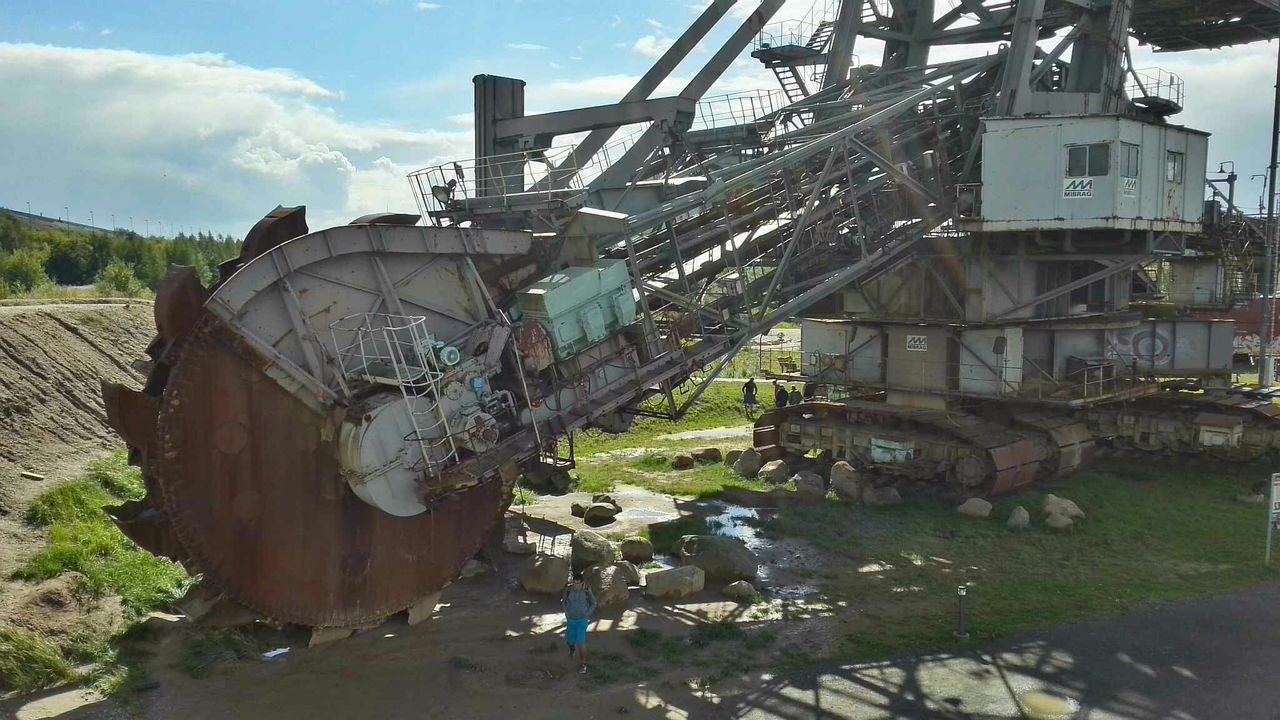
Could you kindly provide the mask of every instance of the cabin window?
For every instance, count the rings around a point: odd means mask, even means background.
[[[1122,176],[1126,178],[1135,178],[1139,177],[1139,171],[1140,149],[1137,144],[1122,143]]]
[[[1066,149],[1068,150],[1066,177],[1090,177],[1103,176],[1109,174],[1110,160],[1110,143],[1095,143],[1097,144],[1070,146]]]
[[[1184,179],[1184,173],[1185,157],[1183,153],[1170,151],[1166,153],[1166,181],[1170,183],[1182,183]]]

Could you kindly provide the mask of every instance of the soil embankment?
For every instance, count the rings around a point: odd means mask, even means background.
[[[0,306],[0,574],[7,575],[41,535],[22,523],[22,515],[31,498],[58,480],[77,474],[87,462],[120,442],[108,426],[99,388],[102,380],[140,385],[144,376],[131,367],[143,354],[155,330],[149,302],[134,301],[117,303],[13,305]],[[43,481],[22,479],[22,470],[44,475]]]

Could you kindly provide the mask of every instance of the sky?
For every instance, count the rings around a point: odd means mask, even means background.
[[[176,0],[0,0],[0,206],[89,222],[162,232],[203,229],[240,236],[275,205],[306,205],[312,229],[343,223],[373,211],[416,211],[406,174],[412,170],[472,156],[471,77],[482,72],[526,79],[526,110],[530,113],[615,102],[699,13],[706,0]],[[1242,203],[1255,208],[1262,188],[1251,176],[1266,170],[1277,47],[1260,43],[1231,49],[1156,55],[1136,46],[1135,65],[1173,70],[1186,80],[1186,110],[1173,121],[1211,132],[1210,169],[1229,159],[1237,163]],[[657,93],[673,95],[757,3],[743,0]],[[744,52],[708,96],[756,88],[775,89],[777,82]],[[803,17],[813,1],[789,0],[775,19]],[[879,46],[867,42],[854,49],[862,62],[878,63]],[[982,53],[982,48],[946,48],[937,59]]]

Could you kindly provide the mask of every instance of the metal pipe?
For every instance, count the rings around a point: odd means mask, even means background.
[[[1277,157],[1280,152],[1280,48],[1278,48],[1276,74],[1268,185],[1267,234],[1264,242],[1263,285],[1263,305],[1260,356],[1261,365],[1260,376],[1260,385],[1265,388],[1274,385],[1274,365],[1272,347],[1274,332],[1275,272],[1276,219],[1275,214]]]

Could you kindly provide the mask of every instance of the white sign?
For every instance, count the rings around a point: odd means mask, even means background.
[[[1067,199],[1088,198],[1093,198],[1094,178],[1070,178],[1064,179],[1063,190],[1063,197]]]
[[[906,350],[911,351],[927,352],[927,347],[928,335],[906,335]]]
[[[1138,179],[1136,178],[1124,178],[1123,180],[1122,195],[1126,197],[1135,197],[1137,193]]]

